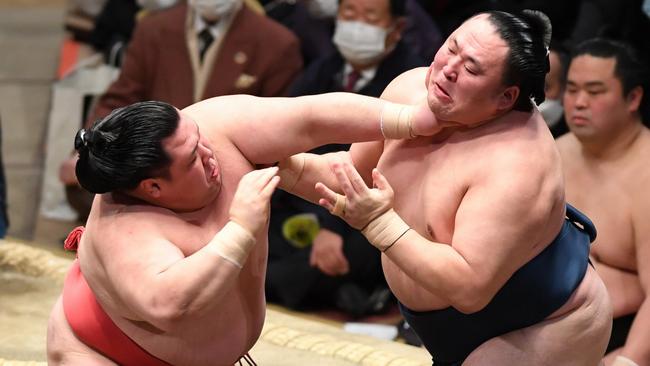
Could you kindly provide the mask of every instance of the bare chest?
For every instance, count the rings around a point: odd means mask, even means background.
[[[396,210],[409,225],[419,233],[430,240],[443,243],[451,244],[454,228],[455,215],[465,192],[466,183],[466,171],[461,172],[456,169],[459,162],[457,157],[451,158],[456,155],[453,147],[437,144],[409,141],[396,143],[388,146],[378,164],[380,171],[385,175],[395,192],[394,206]]]
[[[599,261],[615,267],[630,270],[636,270],[635,240],[635,222],[640,219],[635,217],[634,212],[638,211],[633,207],[641,202],[634,187],[627,183],[629,172],[585,167],[573,167],[565,170],[566,184],[566,195],[567,201],[587,214],[596,226],[598,234],[596,240],[592,245],[591,252]]]

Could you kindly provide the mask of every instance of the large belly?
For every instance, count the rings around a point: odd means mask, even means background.
[[[439,297],[428,291],[417,283],[407,275],[385,255],[382,255],[382,264],[387,282],[391,290],[398,300],[409,308],[416,311],[422,311],[442,309],[448,307],[448,303],[444,301]]]
[[[456,174],[449,174],[452,169],[450,160],[445,158],[448,147],[443,148],[429,142],[412,141],[393,145],[384,152],[378,165],[395,191],[394,207],[396,211],[412,229],[429,241],[451,245],[453,234],[455,216],[464,192]],[[403,304],[414,310],[430,310],[448,307],[450,305],[414,281],[386,256],[382,254],[382,263],[386,279],[393,293]],[[421,159],[424,154],[427,159]]]

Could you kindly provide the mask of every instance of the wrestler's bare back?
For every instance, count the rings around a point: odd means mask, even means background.
[[[150,353],[172,364],[181,365],[232,365],[252,347],[261,332],[265,315],[264,282],[267,253],[267,235],[258,236],[257,242],[232,287],[201,314],[186,317],[171,330],[163,331],[146,322],[121,301],[119,292],[114,289],[122,281],[134,281],[127,263],[135,258],[152,258],[156,261],[172,263],[180,259],[179,254],[189,256],[207,244],[228,220],[228,210],[241,176],[254,169],[229,140],[212,140],[212,146],[220,164],[221,185],[219,193],[215,200],[199,211],[179,214],[167,209],[146,205],[126,205],[115,202],[110,194],[97,195],[78,252],[81,269],[101,305],[122,331]],[[57,339],[48,346],[48,353],[56,355],[57,350],[66,351],[62,357],[71,357],[68,361],[80,360],[78,364],[112,364],[109,360],[95,353],[75,338],[66,322],[60,302],[55,306],[50,323],[51,332]],[[124,262],[124,272],[116,279],[108,279],[104,267],[105,261]],[[211,135],[217,135],[206,130],[202,132]],[[190,270],[185,276],[194,276]]]
[[[470,186],[482,184],[486,169],[494,169],[496,161],[512,159],[508,154],[518,154],[527,160],[527,171],[521,174],[540,175],[551,188],[543,190],[544,199],[554,202],[548,216],[552,218],[536,233],[530,235],[538,240],[520,244],[526,248],[516,260],[525,263],[538,254],[557,234],[563,221],[564,192],[562,172],[559,168],[559,157],[554,142],[543,121],[538,115],[523,123],[520,117],[449,134],[444,132],[440,136],[387,142],[377,167],[388,180],[395,192],[394,208],[410,227],[429,240],[441,243],[452,243],[457,210]],[[471,354],[464,364],[524,364],[531,365],[554,364],[575,364],[576,354],[585,361],[583,365],[596,365],[602,354],[591,355],[586,350],[595,344],[606,342],[609,332],[603,330],[610,315],[604,287],[590,267],[582,283],[568,302],[542,323],[490,340]],[[391,289],[402,303],[414,310],[426,311],[448,307],[448,303],[413,280],[386,256],[381,255],[384,272]],[[426,69],[422,68],[400,77],[399,83],[384,96],[396,102],[410,102],[426,97],[424,82]],[[589,340],[576,342],[575,337],[584,337]],[[490,256],[491,248],[485,248],[485,255]],[[399,100],[406,95],[413,100]],[[515,221],[503,225],[518,225]],[[573,349],[566,349],[566,344],[571,344]],[[594,329],[591,336],[584,336]],[[556,339],[547,338],[551,333]]]

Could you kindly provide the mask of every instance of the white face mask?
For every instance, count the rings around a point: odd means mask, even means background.
[[[88,15],[95,16],[99,15],[99,14],[107,1],[105,0],[74,0],[73,2],[74,6],[78,8]]]
[[[336,17],[338,10],[338,0],[307,0],[306,4],[309,12],[313,17],[321,19],[326,18],[332,18]]]
[[[351,62],[361,64],[369,64],[376,60],[384,53],[386,38],[388,31],[384,28],[357,21],[353,21],[337,20],[333,41],[345,59]]]
[[[143,9],[144,9],[152,11],[163,9],[170,7],[176,4],[178,0],[137,0],[137,4]]]
[[[645,12],[648,17],[650,17],[650,0],[644,0],[642,7],[644,12]]]
[[[561,104],[560,100],[554,99],[545,99],[538,107],[544,119],[549,127],[552,127],[559,122],[564,113],[562,104]]]
[[[189,3],[198,14],[205,19],[211,21],[219,19],[229,14],[234,10],[236,6],[242,0],[190,0]]]

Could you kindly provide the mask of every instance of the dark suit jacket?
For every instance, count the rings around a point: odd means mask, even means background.
[[[306,68],[300,76],[291,87],[288,94],[292,96],[320,94],[321,93],[343,91],[341,83],[345,60],[338,51],[325,57],[316,60]],[[427,65],[427,62],[409,50],[403,42],[399,42],[393,51],[379,64],[375,76],[368,84],[358,91],[359,94],[377,97],[381,94],[387,85],[396,77],[402,73],[413,68]]]
[[[155,100],[167,102],[181,109],[193,103],[194,83],[192,66],[185,34],[185,24],[188,7],[184,1],[176,6],[150,15],[142,19],[137,25],[127,51],[119,77],[100,98],[89,123],[108,114],[112,110],[138,101]],[[248,94],[260,96],[282,96],[302,67],[300,48],[297,38],[283,26],[242,6],[224,37],[218,53],[214,60],[213,70],[201,99],[227,94]],[[249,75],[257,79],[251,84],[243,87],[236,81],[243,75]]]
[[[291,87],[288,94],[292,96],[309,95],[331,92],[344,91],[341,82],[345,61],[338,51],[330,55],[316,60],[308,66]],[[417,67],[426,66],[427,62],[411,51],[404,42],[399,42],[395,48],[379,65],[373,79],[360,90],[357,94],[379,97],[383,91],[394,78],[406,71]],[[348,229],[346,224],[341,220],[330,214],[320,206],[314,205],[278,189],[274,194],[272,207],[277,208],[271,215],[281,216],[281,211],[285,210],[294,214],[299,211],[316,213],[319,218],[321,226],[344,236]],[[330,144],[315,149],[310,152],[321,154],[335,151],[348,150],[350,144]]]

